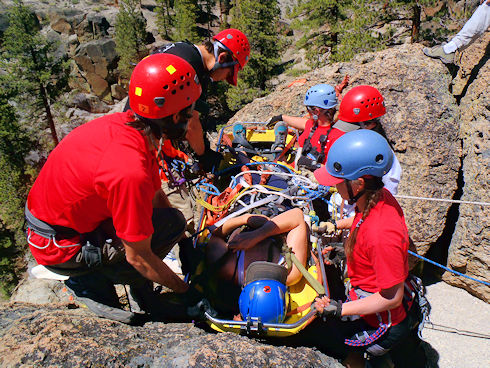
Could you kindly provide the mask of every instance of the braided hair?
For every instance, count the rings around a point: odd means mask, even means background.
[[[365,220],[369,214],[371,209],[377,204],[381,197],[384,184],[381,177],[364,177],[365,184],[366,206],[364,210],[361,218],[354,229],[350,234],[345,244],[345,253],[348,259],[349,259],[353,256],[358,230],[361,225]]]

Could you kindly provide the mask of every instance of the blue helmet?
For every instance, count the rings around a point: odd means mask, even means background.
[[[325,109],[329,109],[333,108],[337,106],[338,102],[335,90],[331,85],[325,84],[317,84],[309,89],[305,95],[304,104],[306,106],[314,106]]]
[[[260,318],[262,323],[282,323],[286,315],[286,301],[285,297],[286,291],[286,286],[281,282],[274,280],[259,280],[248,283],[243,289],[239,298],[239,307],[242,318],[247,321],[248,317],[255,318]]]
[[[393,152],[385,138],[372,130],[362,129],[349,132],[337,139],[329,150],[326,165],[315,171],[315,176],[319,183],[323,185],[332,186],[341,182],[346,179],[353,180],[365,175],[370,175],[380,177],[384,175],[391,169],[393,161]]]

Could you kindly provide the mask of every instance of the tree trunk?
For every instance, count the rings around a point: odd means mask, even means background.
[[[40,84],[40,90],[43,104],[45,108],[46,113],[49,127],[51,132],[52,138],[55,145],[55,146],[58,145],[59,141],[57,135],[54,122],[47,97],[47,94],[44,85]]]
[[[421,21],[421,6],[417,4],[416,3],[413,7],[412,29],[411,36],[411,43],[414,43],[418,41]]]

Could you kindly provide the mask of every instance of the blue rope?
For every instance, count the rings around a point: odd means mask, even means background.
[[[490,287],[490,283],[485,281],[479,280],[449,268],[422,256],[419,255],[409,250],[408,253],[421,259],[439,267],[445,270],[455,274],[469,279],[483,284]]]
[[[197,187],[199,191],[209,194],[215,195],[219,195],[220,193],[219,189],[215,186],[211,184],[204,181],[206,179],[203,179],[203,180],[197,183],[196,186]],[[211,189],[209,190],[203,188],[201,187],[207,187]]]

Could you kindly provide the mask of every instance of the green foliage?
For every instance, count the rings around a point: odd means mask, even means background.
[[[156,6],[155,11],[156,13],[157,25],[160,31],[160,34],[164,36],[165,39],[170,39],[172,32],[172,26],[174,22],[174,16],[175,16],[173,8],[174,6],[174,0],[156,0]]]
[[[341,2],[334,0],[305,0],[300,2],[296,5],[288,16],[293,20],[291,24],[291,28],[305,32],[297,43],[297,48],[306,48],[306,55],[310,66],[317,67],[321,65],[324,58],[323,56],[337,44],[337,31],[338,25],[343,16],[342,9],[353,1],[348,0]]]
[[[215,0],[202,0],[201,2],[201,6],[206,16],[205,21],[207,25],[208,31],[212,25],[214,16],[213,11],[214,6],[215,6],[217,1]]]
[[[28,169],[24,159],[34,144],[33,140],[23,127],[18,122],[14,107],[9,103],[9,99],[16,95],[17,91],[10,89],[4,78],[0,83],[0,204],[0,245],[0,291],[5,297],[9,294],[18,282],[18,269],[22,255],[25,249],[25,239],[22,228],[23,222],[23,210],[27,195],[30,177],[27,173]]]
[[[191,42],[196,43],[200,42],[200,38],[198,33],[197,22],[197,13],[199,8],[198,5],[197,0],[175,0],[174,11],[175,9],[175,15],[174,19],[175,31],[173,37],[173,39],[177,41],[188,40]]]
[[[334,0],[305,0],[298,3],[289,14],[292,21],[291,28],[305,32],[297,44],[297,48],[305,48],[308,61],[311,67],[319,67],[330,61],[347,61],[357,54],[379,50],[385,48],[392,40],[395,34],[395,27],[390,25],[395,22],[405,22],[411,29],[415,41],[417,39],[420,26],[420,7],[432,4],[436,0],[419,0],[415,1],[405,0],[390,1],[380,0],[346,0],[341,2]]]
[[[24,6],[21,1],[17,0],[8,10],[8,17],[9,25],[3,36],[3,43],[1,49],[0,68],[6,72],[3,77],[7,84],[18,91],[15,99],[30,109],[31,117],[40,117],[43,112],[48,115],[48,120],[51,115],[50,104],[57,99],[66,90],[68,79],[69,65],[67,60],[54,56],[58,45],[49,41],[39,31],[40,26],[36,17],[29,7]],[[55,136],[54,124],[52,124],[52,132]]]
[[[342,15],[337,23],[333,28],[337,34],[337,43],[333,45],[331,59],[333,61],[347,61],[357,54],[380,50],[386,47],[386,41],[391,37],[393,33],[391,29],[387,29],[382,34],[379,30],[386,19],[386,15],[380,4],[375,4],[375,2],[366,0],[358,0],[350,4],[345,3],[340,10]]]
[[[118,68],[122,77],[128,79],[133,69],[133,64],[139,62],[142,57],[145,56],[147,51],[145,47],[146,33],[146,20],[143,16],[139,6],[139,0],[120,0],[119,11],[116,18],[115,31],[116,47],[116,51],[120,57]]]
[[[265,0],[258,2],[254,0],[242,0],[236,2],[232,9],[233,19],[231,26],[240,30],[247,35],[251,48],[251,53],[249,62],[239,74],[238,85],[234,88],[230,88],[227,92],[227,101],[230,108],[236,111],[245,104],[250,102],[255,98],[265,95],[268,91],[268,81],[273,75],[274,68],[280,61],[281,42],[278,35],[277,28],[277,23],[279,19],[279,9],[277,0]]]

